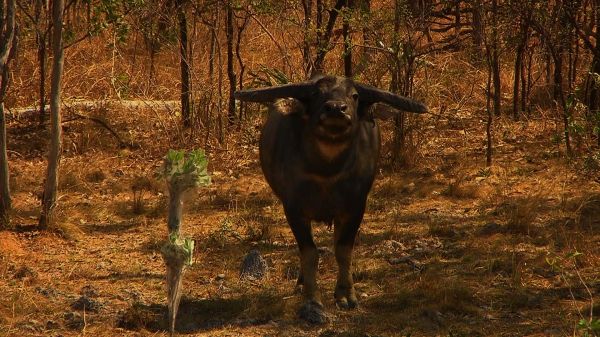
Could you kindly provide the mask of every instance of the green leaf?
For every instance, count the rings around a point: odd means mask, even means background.
[[[174,188],[182,191],[192,187],[206,186],[210,185],[211,181],[210,176],[207,169],[208,165],[208,160],[202,148],[188,152],[187,156],[183,150],[169,150],[165,157],[162,169],[159,175],[166,179],[171,188]]]
[[[565,256],[565,258],[570,259],[575,258],[584,254],[581,253],[576,251],[569,253]]]
[[[178,247],[182,249],[185,254],[186,258],[186,265],[191,266],[193,263],[193,254],[195,246],[195,241],[190,238],[186,237],[180,238],[178,232],[170,232],[169,235],[169,240],[170,244]]]

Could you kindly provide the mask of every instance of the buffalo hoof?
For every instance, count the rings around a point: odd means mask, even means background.
[[[329,319],[327,315],[323,309],[323,305],[319,303],[312,301],[308,301],[302,305],[298,312],[299,317],[307,322],[311,324],[323,324],[328,323]]]
[[[336,302],[336,306],[341,309],[347,310],[354,309],[358,307],[358,301],[356,296],[354,290],[345,291],[341,289],[336,289],[335,296]]]
[[[337,299],[336,300],[336,305],[339,309],[348,310],[354,309],[358,307],[358,301],[355,299],[349,299],[345,297]]]

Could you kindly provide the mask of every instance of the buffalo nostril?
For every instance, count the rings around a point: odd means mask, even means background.
[[[340,112],[346,112],[348,108],[347,104],[339,102],[329,102],[325,104],[324,109],[325,111],[329,113]]]

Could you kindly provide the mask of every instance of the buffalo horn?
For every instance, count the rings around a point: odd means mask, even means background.
[[[264,103],[272,102],[277,99],[282,98],[293,98],[301,100],[305,99],[309,97],[314,87],[314,84],[310,82],[301,82],[303,83],[289,84],[265,88],[241,90],[234,93],[234,97],[239,100],[246,101]]]
[[[394,108],[409,112],[424,113],[428,111],[426,106],[419,102],[406,97],[405,97],[364,84],[356,84],[356,88],[358,92],[361,101],[372,104],[382,102]]]

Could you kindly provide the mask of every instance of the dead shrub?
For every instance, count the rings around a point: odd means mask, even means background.
[[[449,197],[452,197],[460,199],[471,199],[479,197],[479,188],[475,185],[470,183],[466,183],[462,177],[454,180],[453,182],[449,183],[447,187],[442,191],[442,195]]]
[[[105,180],[106,179],[106,175],[103,170],[98,169],[88,173],[86,176],[86,180],[91,183],[99,183]]]
[[[537,218],[542,200],[539,196],[527,196],[529,197],[515,198],[503,205],[503,212],[507,219],[506,226],[506,230],[511,233],[531,235],[532,226]]]
[[[581,204],[576,212],[576,222],[581,228],[588,229],[591,231],[597,231],[600,227],[600,194],[593,194],[585,199]]]
[[[77,187],[81,185],[82,183],[78,176],[74,173],[74,172],[70,171],[60,175],[59,176],[58,188],[61,190],[73,190]]]
[[[131,190],[133,194],[133,199],[132,211],[136,214],[141,214],[145,211],[144,202],[144,193],[153,190],[153,184],[151,179],[145,176],[136,176],[133,180],[131,184]]]
[[[273,234],[272,225],[264,221],[259,222],[261,223],[256,224],[252,224],[248,225],[246,233],[248,241],[252,242],[256,242],[263,241],[269,242],[273,239]]]

